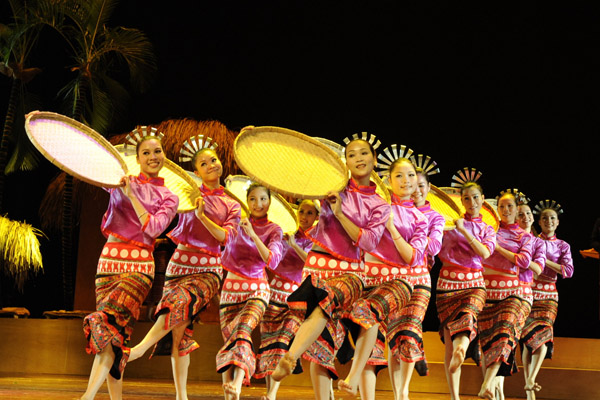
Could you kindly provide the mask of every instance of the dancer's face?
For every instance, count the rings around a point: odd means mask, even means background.
[[[255,218],[261,218],[267,216],[268,211],[270,206],[270,197],[266,189],[262,187],[257,187],[250,192],[247,197],[247,201],[251,216]]]
[[[541,214],[538,222],[543,233],[549,236],[553,236],[559,224],[558,214],[554,210],[550,209],[544,209]]]
[[[348,145],[345,151],[346,163],[351,173],[352,177],[356,180],[360,180],[369,177],[375,165],[375,158],[373,153],[372,153],[368,142],[361,140],[355,140]]]
[[[518,207],[517,220],[518,223],[521,228],[529,232],[533,224],[534,220],[533,214],[529,205],[524,204]]]
[[[165,158],[161,143],[155,139],[148,139],[140,143],[136,159],[140,167],[141,172],[150,177],[157,177],[159,172],[163,167]]]
[[[426,199],[431,187],[431,186],[427,179],[423,173],[417,173],[417,189],[412,193],[412,198],[416,206],[419,207],[425,204]]]
[[[392,171],[390,171],[390,184],[395,195],[404,200],[408,200],[415,191],[417,187],[417,174],[413,165],[409,162],[402,161],[395,164]]]
[[[214,150],[205,150],[196,156],[195,163],[195,174],[201,178],[203,182],[210,183],[219,182],[221,175],[222,177],[223,168],[221,163]]]
[[[318,213],[315,207],[307,203],[302,203],[298,210],[298,218],[299,226],[304,230],[306,230],[313,226],[314,223],[318,216]]]
[[[514,197],[509,195],[505,195],[500,198],[497,205],[498,211],[501,221],[507,224],[514,224],[517,214],[517,206]]]
[[[479,216],[480,211],[483,204],[484,198],[483,194],[477,188],[473,187],[469,187],[461,192],[461,202],[467,213],[472,216],[475,217]]]

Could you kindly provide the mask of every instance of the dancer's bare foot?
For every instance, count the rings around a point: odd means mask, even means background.
[[[464,361],[466,353],[466,349],[460,345],[454,350],[448,369],[450,373],[455,373],[462,365]]]
[[[543,387],[536,382],[527,382],[524,388],[527,391],[540,391],[542,388]]]
[[[345,380],[339,380],[338,383],[338,389],[342,391],[346,392],[352,395],[356,395],[358,389],[357,385],[353,385]]]
[[[228,399],[239,400],[240,392],[232,382],[228,382],[223,384],[223,389]]]
[[[136,360],[142,357],[144,353],[141,350],[138,346],[135,346],[132,348],[131,349],[128,362]]]
[[[479,393],[478,392],[478,397],[490,400],[495,400],[494,392],[491,388],[485,387],[482,386],[482,387]]]
[[[296,360],[287,352],[281,359],[271,376],[274,381],[280,381],[286,377],[291,375],[296,365]]]

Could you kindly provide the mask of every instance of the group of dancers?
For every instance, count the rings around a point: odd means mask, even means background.
[[[155,311],[155,322],[142,341],[130,348],[129,338],[155,273],[152,252],[155,239],[165,231],[177,213],[178,197],[168,190],[159,174],[165,159],[159,134],[140,138],[136,150],[141,174],[122,178],[122,187],[110,189],[110,201],[100,227],[107,239],[98,263],[96,282],[96,311],[83,319],[88,353],[95,355],[86,393],[80,398],[92,400],[105,380],[112,400],[121,398],[124,367],[152,349],[152,354],[170,354],[177,399],[187,399],[186,384],[191,352],[199,346],[193,338],[193,322],[215,295],[220,295],[219,319],[224,343],[216,356],[216,370],[222,374],[225,400],[239,399],[243,387],[253,377],[267,379],[264,400],[275,400],[281,381],[291,374],[302,372],[301,358],[308,360],[315,398],[330,400],[333,395],[332,380],[339,378],[335,363],[351,363],[348,375],[338,380],[339,391],[361,395],[361,399],[375,399],[376,375],[387,366],[396,399],[408,399],[412,371],[428,375],[421,328],[432,293],[430,272],[436,257],[442,262],[435,294],[440,337],[445,346],[444,366],[452,400],[459,399],[461,367],[466,358],[471,358],[482,367],[483,377],[479,398],[503,399],[502,378],[517,371],[515,357],[520,343],[527,398],[532,400],[541,388],[535,380],[544,359],[552,357],[553,327],[558,307],[557,276],[572,277],[573,265],[569,245],[556,237],[560,207],[554,202],[542,202],[533,209],[522,194],[511,189],[501,193],[496,203],[500,222],[497,230],[483,221],[481,211],[484,201],[483,188],[473,179],[465,179],[459,190],[465,213],[454,221],[455,229],[445,229],[445,218],[426,201],[430,187],[428,170],[415,159],[399,157],[390,164],[386,175],[392,201],[383,200],[371,178],[378,159],[372,141],[357,137],[346,142],[343,155],[351,176],[344,190],[329,193],[322,201],[303,200],[297,207],[299,230],[286,236],[280,226],[268,219],[271,191],[257,182],[247,187],[247,216],[243,216],[240,204],[228,195],[221,183],[222,167],[214,144],[197,146],[192,162],[195,173],[202,181],[195,210],[179,214],[177,224],[167,235],[177,246],[167,266],[163,295]],[[258,327],[261,341],[255,348],[251,333]],[[534,229],[534,212],[539,214],[540,235]]]

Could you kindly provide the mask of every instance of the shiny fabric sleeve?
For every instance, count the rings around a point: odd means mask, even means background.
[[[270,233],[267,239],[264,243],[269,250],[269,255],[268,259],[266,263],[266,267],[270,269],[276,269],[283,256],[283,245],[282,241],[283,235],[281,228],[277,227],[277,229],[273,229]]]
[[[530,263],[532,259],[532,237],[528,234],[524,234],[521,239],[520,247],[515,254],[515,265],[521,270],[529,268]]]
[[[374,250],[378,244],[385,228],[385,223],[389,218],[391,210],[390,205],[382,201],[382,203],[373,209],[369,220],[367,226],[360,228],[360,232],[356,244],[361,249],[366,252],[370,252]]]
[[[439,252],[441,248],[443,236],[444,232],[445,220],[443,216],[439,214],[438,214],[429,221],[429,227],[427,249],[427,254],[431,256],[436,256]]]
[[[481,232],[481,236],[479,238],[481,243],[489,250],[490,254],[493,254],[495,250],[496,244],[496,233],[493,227],[489,225],[486,224],[485,229]]]
[[[241,208],[240,203],[234,202],[228,212],[227,217],[223,223],[222,228],[224,228],[226,232],[225,241],[221,244],[225,245],[237,234],[238,230],[239,223],[241,219]]]
[[[561,274],[563,278],[571,278],[574,272],[574,268],[572,256],[570,246],[567,242],[561,240],[560,247],[560,257],[558,262],[561,266],[562,271]]]
[[[143,230],[148,236],[157,237],[165,230],[176,215],[179,200],[177,196],[170,192],[165,195],[162,202],[157,210],[152,213],[148,212],[148,218],[144,225]]]

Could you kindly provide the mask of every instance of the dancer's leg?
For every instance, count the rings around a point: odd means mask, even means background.
[[[176,400],[187,400],[187,380],[190,361],[190,353],[183,356],[179,356],[179,345],[184,335],[187,325],[181,324],[172,329],[172,349],[171,360],[174,382],[176,390]]]
[[[316,400],[327,400],[331,399],[333,395],[332,380],[326,368],[316,363],[312,362],[310,364],[310,375]]]
[[[461,370],[460,366],[452,372],[450,372],[450,366],[452,362],[453,356],[455,352],[455,346],[448,329],[444,327],[443,333],[444,335],[445,355],[444,360],[444,367],[449,388],[450,394],[452,400],[459,400]]]
[[[379,324],[376,324],[367,329],[361,328],[358,338],[357,337],[355,352],[350,371],[345,379],[338,382],[338,388],[352,394],[357,394],[358,385],[363,370],[372,352],[375,345],[379,328]]]
[[[128,362],[135,360],[143,356],[143,354],[173,329],[180,326],[186,327],[190,324],[189,320],[182,322],[176,326],[166,329],[165,328],[165,320],[169,313],[163,313],[158,316],[156,321],[140,343],[133,347],[130,354]]]
[[[272,375],[267,375],[265,378],[266,382],[266,386],[267,392],[266,396],[262,396],[260,400],[276,400],[276,396],[280,385],[280,382],[274,380],[271,376]]]
[[[484,367],[484,380],[481,387],[480,391],[478,395],[480,398],[484,398],[488,399],[495,400],[495,394],[494,381],[500,368],[501,362],[498,361],[494,363],[487,367]]]
[[[239,400],[241,394],[241,390],[245,375],[245,371],[241,368],[235,366],[231,366],[228,370],[232,370],[230,377],[232,379],[222,385],[225,393],[225,399],[235,400]]]
[[[80,400],[84,400],[93,399],[97,392],[104,382],[109,374],[110,369],[115,359],[115,355],[111,345],[109,344],[99,353],[95,355],[93,364],[86,391]]]
[[[119,378],[118,380],[114,378],[109,374],[107,377],[107,386],[109,394],[111,400],[122,400],[123,377],[122,375],[120,380]]]
[[[364,368],[360,378],[359,387],[360,398],[363,400],[375,400],[376,388],[376,367],[373,365],[366,365]]]
[[[295,367],[297,359],[314,343],[321,334],[327,323],[327,317],[321,308],[317,306],[309,316],[300,326],[288,351],[280,361],[273,373],[272,378],[276,381],[280,381],[292,373]]]

